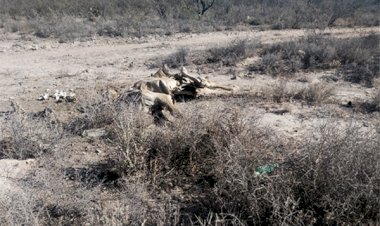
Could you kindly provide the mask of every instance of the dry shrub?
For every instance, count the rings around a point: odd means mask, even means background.
[[[62,136],[62,127],[54,121],[52,121],[48,118],[35,118],[37,117],[18,114],[12,114],[6,121],[1,129],[3,134],[0,134],[0,158],[22,159],[35,158],[51,150],[51,149]]]
[[[11,225],[133,225],[141,225],[144,221],[149,224],[171,225],[169,213],[173,213],[171,205],[167,206],[168,198],[162,197],[159,201],[152,198],[147,188],[147,182],[140,180],[138,176],[120,177],[115,181],[114,173],[119,172],[112,160],[108,162],[101,161],[87,165],[89,159],[82,159],[80,168],[73,168],[79,164],[70,159],[70,153],[67,149],[72,146],[72,140],[65,138],[55,151],[38,159],[39,167],[34,169],[29,176],[17,183],[23,187],[17,195],[1,198],[8,198],[8,203],[0,201],[0,224]]]
[[[184,66],[188,65],[189,62],[188,61],[189,49],[187,48],[180,48],[176,50],[176,52],[170,55],[165,59],[163,60],[161,65],[163,64],[167,64],[169,67],[174,68],[179,68],[180,66]]]
[[[356,38],[342,39],[327,37],[317,34],[313,34],[296,41],[286,42],[267,46],[261,53],[262,58],[260,64],[250,65],[250,70],[254,70],[273,75],[288,75],[303,70],[334,69],[338,69],[338,74],[341,74],[344,79],[356,83],[360,83],[367,86],[372,86],[373,79],[379,76],[379,66],[378,62],[379,58],[379,35],[371,34],[367,36]]]
[[[44,208],[38,205],[38,200],[32,195],[21,192],[19,194],[7,195],[1,199],[6,198],[11,199],[10,204],[0,202],[0,224],[3,225],[15,226],[20,225],[29,225],[33,226],[42,225],[44,221],[42,216],[44,215]]]
[[[309,105],[316,105],[320,104],[324,102],[333,95],[333,87],[326,83],[322,82],[318,83],[308,84],[304,87],[298,88],[300,87],[289,87],[286,80],[281,80],[268,87],[264,88],[263,91],[264,97],[269,99],[272,101],[279,103],[295,100],[305,101]]]
[[[96,28],[92,23],[83,19],[70,16],[66,16],[60,17],[56,16],[52,16],[47,18],[45,17],[32,19],[28,21],[30,26],[35,32],[33,33],[38,37],[42,38],[46,38],[50,37],[57,38],[61,42],[71,42],[73,41],[91,37],[95,34]]]
[[[159,68],[163,65],[165,64],[171,68],[178,68],[182,66],[186,66],[190,64],[189,56],[191,53],[189,49],[187,48],[183,47],[179,48],[173,53],[169,55],[164,58],[160,57],[155,57],[150,60],[150,63],[148,63],[148,67],[151,68]]]
[[[115,115],[116,109],[115,105],[107,100],[103,99],[99,99],[91,103],[90,102],[78,108],[78,109],[82,114],[78,117],[74,118],[68,122],[64,124],[64,128],[66,133],[77,134],[75,135],[80,135],[86,130],[105,127],[113,122]]]
[[[268,97],[269,98],[273,101],[279,103],[283,102],[284,101],[288,101],[289,99],[289,91],[287,86],[287,82],[283,80],[280,80],[274,84],[269,88],[265,88],[267,89],[263,90],[264,96]]]
[[[244,218],[242,222],[247,220],[248,214],[241,214],[242,208],[235,208],[242,205],[245,210],[247,204],[240,195],[242,191],[231,192],[236,199],[230,203],[224,203],[226,194],[214,193],[219,183],[224,183],[237,176],[236,174],[243,174],[247,176],[254,174],[254,167],[273,161],[282,147],[271,144],[272,140],[264,129],[249,130],[245,122],[241,120],[238,111],[226,108],[220,108],[207,115],[202,114],[194,109],[188,108],[182,117],[163,127],[155,127],[144,130],[142,126],[130,127],[127,121],[122,120],[128,129],[122,129],[121,138],[114,139],[115,144],[126,147],[120,151],[124,154],[119,162],[129,178],[137,176],[147,181],[153,194],[170,191],[178,188],[183,191],[183,195],[171,194],[175,199],[179,199],[180,211],[176,222],[186,224],[202,219],[208,216],[210,212],[219,213],[228,213],[227,219],[233,216]],[[130,160],[132,155],[139,158],[137,164]],[[131,117],[137,117],[132,114],[128,119],[134,121]],[[221,169],[228,166],[228,169]]]
[[[219,47],[211,48],[207,50],[207,62],[210,63],[216,63],[228,66],[232,66],[236,64],[238,62],[251,56],[256,48],[257,47],[250,43],[246,40],[239,40],[233,42],[227,46],[223,47]]]
[[[350,127],[346,130],[337,130],[334,125],[320,127],[313,139],[305,141],[304,148],[297,153],[287,157],[272,175],[255,176],[254,172],[258,161],[263,159],[262,155],[253,155],[240,146],[235,149],[224,148],[227,152],[219,156],[218,172],[221,172],[216,184],[220,205],[227,209],[223,212],[232,213],[236,216],[242,216],[246,215],[245,222],[252,224],[284,224],[288,225],[303,224],[335,224],[352,223],[356,224],[365,223],[375,223],[379,218],[379,180],[379,135],[371,135],[361,132],[359,127]],[[271,160],[261,161],[261,164],[275,161]],[[259,148],[258,153],[262,152]]]
[[[360,127],[353,125],[339,130],[333,122],[331,125],[322,125],[316,133],[316,140],[306,145],[300,156],[305,157],[305,161],[300,164],[301,167],[298,172],[301,179],[300,193],[306,195],[298,201],[304,206],[311,206],[319,214],[320,222],[333,223],[337,223],[350,222],[355,224],[362,223],[372,223],[379,220],[379,212],[376,210],[380,207],[379,196],[379,183],[380,179],[379,174],[379,135],[371,133],[374,131],[364,132]]]
[[[262,55],[261,62],[258,64],[250,65],[249,68],[250,71],[258,71],[263,73],[267,73],[275,76],[282,75],[286,75],[294,73],[298,71],[302,68],[301,58],[302,56],[296,52],[295,46],[295,42],[290,42],[288,43],[278,44],[264,50],[261,54]]]
[[[114,37],[123,36],[124,31],[123,27],[118,24],[117,21],[106,21],[103,23],[99,23],[99,25],[97,29],[97,33],[99,36],[103,36]]]
[[[374,79],[380,77],[380,67],[379,63],[380,57],[380,51],[379,47],[380,39],[380,35],[373,33],[367,36],[359,38],[354,38],[342,43],[340,47],[337,51],[342,67],[339,68],[338,73],[342,76],[344,80],[349,81],[355,83],[360,83],[365,85],[368,87],[372,87]]]
[[[135,175],[144,172],[145,168],[145,159],[146,149],[145,144],[149,138],[146,132],[147,128],[152,121],[150,121],[142,116],[137,108],[132,106],[126,106],[120,111],[116,114],[112,124],[108,129],[109,133],[107,138],[112,144],[116,146],[118,150],[114,157],[118,162],[118,169],[122,174]]]
[[[356,109],[360,112],[365,113],[369,113],[380,112],[380,90],[376,90],[378,91],[375,91],[372,98],[368,101],[359,103],[357,107],[356,105]]]
[[[310,105],[319,104],[325,101],[334,94],[333,93],[334,88],[328,84],[321,82],[320,83],[316,83],[310,84],[306,87],[300,90],[298,93],[294,94],[294,98],[306,101],[306,103]]]

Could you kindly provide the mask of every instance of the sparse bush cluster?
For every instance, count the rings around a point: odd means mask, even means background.
[[[268,46],[261,52],[262,60],[258,65],[251,65],[249,69],[260,71],[274,75],[283,75],[292,74],[301,70],[337,69],[339,74],[346,80],[356,83],[361,83],[367,86],[371,86],[374,78],[379,77],[380,73],[378,61],[379,57],[379,47],[380,39],[378,34],[371,34],[364,37],[345,39],[332,38],[314,34],[300,40],[276,44]]]

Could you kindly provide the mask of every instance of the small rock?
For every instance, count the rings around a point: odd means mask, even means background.
[[[37,50],[38,50],[38,46],[37,45],[33,45],[29,47],[29,49],[34,51]]]
[[[94,138],[98,138],[104,136],[106,134],[106,130],[103,128],[99,128],[97,129],[91,129],[83,131],[82,135],[83,137]]]

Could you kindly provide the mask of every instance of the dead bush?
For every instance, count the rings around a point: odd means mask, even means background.
[[[355,83],[360,83],[370,87],[373,85],[373,79],[380,77],[380,67],[379,63],[380,57],[380,51],[379,47],[380,39],[380,35],[374,34],[374,33],[367,36],[359,38],[354,38],[345,42],[341,43],[340,49],[339,47],[337,53],[340,59],[342,66],[338,70],[338,75],[342,76],[344,80],[349,81]]]
[[[289,99],[289,93],[287,85],[287,82],[283,80],[279,81],[274,84],[270,88],[268,87],[263,90],[264,96],[269,98],[270,99],[275,102],[280,103],[284,101],[288,101]]]
[[[25,115],[14,114],[10,116],[1,129],[2,129],[2,134],[0,134],[0,158],[22,159],[35,158],[51,150],[51,149],[61,137],[63,135],[61,126],[55,122],[48,119],[30,117]]]
[[[376,91],[375,90],[373,97],[368,101],[364,102],[360,102],[356,107],[356,108],[359,112],[366,113],[380,112],[380,90]]]
[[[248,57],[252,56],[253,53],[256,47],[252,44],[248,43],[248,41],[246,40],[238,40],[240,41],[235,41],[227,46],[223,47],[219,47],[211,48],[207,50],[207,62],[210,63],[217,63],[222,65],[231,66],[235,65],[238,62]]]
[[[174,68],[178,68],[181,66],[187,66],[189,62],[188,61],[189,49],[187,48],[180,48],[176,50],[176,52],[170,55],[164,59],[160,65],[167,64],[169,67]]]
[[[43,206],[38,205],[38,200],[34,195],[22,193],[20,194],[7,195],[1,198],[7,197],[10,201],[11,200],[9,205],[0,201],[0,225],[8,225],[12,226],[21,225],[31,225],[35,226],[39,225],[43,225],[44,221],[43,215],[45,210]]]
[[[317,105],[324,102],[333,95],[333,87],[328,84],[323,82],[319,83],[308,84],[301,88],[297,87],[291,87],[288,85],[286,80],[281,80],[268,87],[262,88],[262,92],[265,98],[275,102],[280,103],[288,101],[295,100],[305,101],[309,105]]]
[[[379,218],[379,214],[377,210],[379,207],[379,186],[378,182],[380,178],[378,173],[380,169],[378,163],[380,158],[379,153],[379,136],[370,132],[364,132],[356,124],[340,130],[333,124],[321,126],[315,135],[316,140],[306,145],[300,157],[304,156],[306,160],[299,163],[298,175],[302,175],[299,190],[300,193],[306,195],[298,201],[303,206],[308,206],[315,210],[315,213],[319,215],[316,222],[337,223],[349,222],[356,223],[369,223],[376,222]]]
[[[339,224],[351,222],[359,223],[369,223],[376,222],[379,216],[377,209],[379,205],[379,184],[375,185],[379,179],[378,173],[380,169],[377,163],[380,159],[378,148],[379,141],[378,136],[362,133],[358,127],[349,128],[345,131],[337,130],[334,125],[320,127],[315,135],[315,139],[307,140],[305,145],[299,153],[288,156],[272,174],[255,176],[256,167],[261,164],[277,162],[272,158],[266,158],[261,155],[262,151],[251,149],[244,152],[242,146],[231,146],[237,149],[223,148],[228,152],[219,156],[220,160],[218,167],[218,179],[216,184],[220,205],[226,208],[224,212],[233,213],[239,216],[252,216],[245,218],[244,222],[252,224]],[[269,146],[273,153],[275,146]],[[252,155],[252,151],[258,155]]]
[[[274,75],[286,75],[293,74],[301,70],[305,70],[312,71],[320,69],[338,69],[338,74],[346,80],[351,82],[360,83],[367,86],[372,86],[373,79],[379,77],[379,66],[378,62],[379,58],[379,35],[373,34],[363,37],[346,39],[342,39],[326,37],[317,34],[313,34],[299,40],[295,41],[276,44],[265,47],[261,53],[262,58],[260,63],[250,66],[249,70],[258,71]]]
[[[97,35],[101,36],[116,37],[125,35],[124,34],[124,26],[116,21],[115,21],[109,20],[111,21],[107,21],[101,22],[103,21],[98,21]]]
[[[138,109],[132,106],[127,106],[115,116],[112,124],[108,129],[109,133],[107,138],[112,144],[116,146],[118,150],[115,156],[113,156],[118,162],[118,170],[122,174],[134,175],[136,174],[143,173],[145,170],[146,147],[146,143],[149,138],[146,133],[146,129],[152,121],[150,121],[142,116],[138,113]]]
[[[106,126],[112,123],[114,119],[116,110],[115,105],[108,101],[100,99],[95,101],[95,103],[89,103],[86,105],[79,107],[78,110],[83,114],[78,117],[73,118],[68,122],[64,124],[64,129],[66,133],[80,135],[86,130],[97,128],[101,128]]]
[[[328,84],[322,82],[320,83],[316,83],[310,84],[306,87],[294,94],[294,98],[297,99],[306,101],[306,103],[310,105],[319,104],[325,101],[334,94],[333,93],[334,88]]]
[[[52,37],[57,39],[61,42],[70,42],[93,36],[95,33],[96,27],[89,22],[80,18],[76,18],[71,16],[66,16],[60,17],[54,16],[48,17],[38,17],[34,19],[29,20],[29,26],[34,30],[34,34],[38,37],[43,38]]]

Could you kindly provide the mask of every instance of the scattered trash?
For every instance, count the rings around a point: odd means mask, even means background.
[[[279,164],[275,163],[273,164],[269,164],[257,167],[256,167],[255,171],[255,175],[259,175],[271,173],[276,169],[274,168],[278,168],[279,166]]]
[[[65,101],[68,102],[73,102],[76,100],[75,96],[77,95],[71,91],[73,90],[69,90],[69,92],[62,91],[56,90],[55,89],[55,93],[51,95],[49,93],[50,90],[48,88],[45,93],[37,98],[37,100],[41,101],[46,100],[48,100],[50,97],[55,99],[55,102],[58,103]]]

